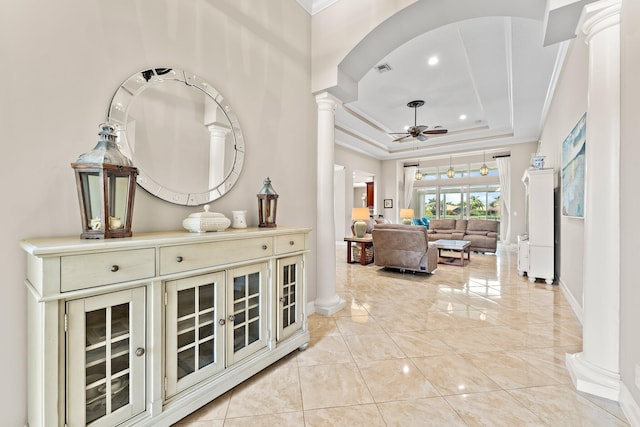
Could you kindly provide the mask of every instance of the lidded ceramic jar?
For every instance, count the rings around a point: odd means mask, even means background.
[[[222,214],[221,213],[209,212],[210,206],[205,204],[204,208],[204,212],[199,212],[191,214],[184,220],[182,224],[185,229],[192,232],[223,231],[230,226],[231,221]]]

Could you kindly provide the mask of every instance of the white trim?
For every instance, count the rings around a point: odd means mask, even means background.
[[[618,401],[620,394],[620,375],[595,365],[584,358],[584,352],[572,354],[566,354],[566,365],[571,377],[573,383],[576,389],[590,394],[611,400]]]
[[[308,316],[316,312],[315,307],[315,301],[311,301],[306,303],[306,315]]]
[[[311,16],[321,11],[330,6],[338,0],[296,0]]]
[[[561,278],[558,278],[559,285],[562,292],[568,301],[574,313],[578,319],[582,326],[584,324],[583,319],[583,307],[573,295],[568,288]]]
[[[630,392],[627,388],[623,382],[621,386],[619,403],[622,410],[627,419],[632,427],[640,427],[640,407],[633,397]]]

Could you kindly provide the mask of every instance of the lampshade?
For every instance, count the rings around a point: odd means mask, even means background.
[[[403,219],[403,223],[406,224],[410,224],[411,220],[414,216],[414,210],[412,209],[400,209],[400,212],[399,217]]]
[[[352,208],[352,218],[355,222],[353,225],[356,237],[361,238],[365,236],[367,224],[364,220],[368,220],[370,218],[369,209],[365,207],[366,208]]]

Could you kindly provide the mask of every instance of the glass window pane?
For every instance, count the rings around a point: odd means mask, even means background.
[[[180,318],[195,312],[195,288],[191,288],[178,291],[177,295],[178,303],[177,301],[178,313],[178,318]]]
[[[199,310],[202,311],[214,307],[214,284],[208,284],[206,285],[198,287],[199,293]]]

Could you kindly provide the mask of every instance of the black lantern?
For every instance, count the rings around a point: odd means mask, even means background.
[[[267,177],[264,181],[263,186],[259,193],[257,194],[258,200],[259,227],[276,227],[276,215],[278,195],[272,187],[270,179]]]
[[[133,205],[135,193],[137,170],[133,165],[130,159],[120,152],[115,142],[117,136],[112,125],[108,124],[101,124],[100,139],[93,150],[79,156],[76,162],[71,164],[75,172],[83,231],[80,238],[89,239],[99,239],[128,237],[132,235],[131,228]]]

